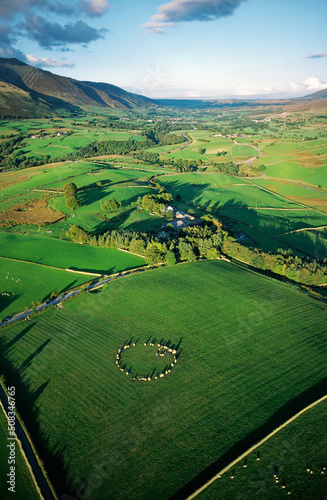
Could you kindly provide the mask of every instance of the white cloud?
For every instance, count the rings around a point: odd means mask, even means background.
[[[100,16],[104,14],[108,11],[109,7],[109,3],[108,0],[81,0],[83,1],[79,2],[79,6],[90,16]]]
[[[322,82],[316,77],[308,77],[303,83],[303,84],[307,89],[308,91],[312,91],[314,92],[319,91],[323,89],[327,88],[327,82]]]
[[[150,21],[141,26],[149,32],[161,33],[165,33],[165,29],[176,25],[175,23],[181,22],[200,21],[212,21],[225,16],[233,14],[235,10],[244,0],[173,0],[170,2],[162,5],[158,7],[158,13],[152,16]]]
[[[26,59],[28,63],[35,66],[44,67],[73,67],[76,65],[72,62],[66,61],[61,61],[53,59],[41,57],[39,57],[29,54],[31,55],[26,55]]]

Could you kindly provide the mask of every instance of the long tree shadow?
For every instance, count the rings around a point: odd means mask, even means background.
[[[9,351],[14,344],[20,340],[35,326],[36,322],[32,322],[34,323],[31,323],[19,333],[19,334],[6,344],[6,350]]]
[[[81,191],[78,191],[78,198],[82,206],[87,206],[99,201],[109,196],[113,191],[109,191],[102,188],[96,187],[94,187],[90,189],[85,189]]]
[[[18,370],[21,374],[22,373],[27,369],[28,369],[32,362],[35,357],[42,352],[45,348],[51,341],[51,339],[47,339],[44,343],[35,350],[22,364],[19,368]]]
[[[292,417],[305,408],[327,394],[327,376],[313,386],[292,399],[285,404],[270,417],[266,422],[239,441],[234,445],[223,455],[197,475],[196,477],[184,486],[171,497],[171,500],[182,500],[187,498],[193,493],[207,482],[221,470],[248,450],[257,443]]]
[[[68,492],[70,489],[65,480],[67,476],[67,466],[63,458],[64,452],[64,448],[60,449],[56,446],[50,445],[50,437],[45,435],[41,430],[39,424],[39,411],[36,402],[40,395],[46,391],[51,381],[50,379],[47,380],[34,390],[32,389],[28,379],[20,369],[15,367],[13,363],[8,357],[9,349],[21,338],[28,333],[36,323],[34,323],[26,328],[11,341],[7,343],[4,337],[0,338],[0,348],[1,372],[5,377],[7,384],[16,388],[16,403],[17,409],[25,424],[32,439],[32,441],[35,445],[49,475],[56,489],[60,491],[64,491]],[[46,346],[43,343],[41,350]],[[61,471],[59,475],[57,471]]]
[[[0,313],[9,307],[15,300],[19,299],[19,298],[21,295],[17,293],[16,292],[13,296],[12,294],[8,296],[6,295],[1,295],[0,298]]]

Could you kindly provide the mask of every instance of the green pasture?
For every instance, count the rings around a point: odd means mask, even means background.
[[[233,207],[234,209],[243,208],[241,209],[268,207],[284,208],[293,207],[292,203],[262,189],[239,178],[231,176],[219,174],[189,174],[173,175],[161,178],[161,182],[175,198],[178,193],[182,198],[183,202],[196,207],[210,207],[213,209],[229,208]]]
[[[1,319],[9,315],[20,312],[29,307],[33,301],[44,300],[50,296],[51,292],[55,291],[59,293],[70,289],[76,286],[81,285],[90,279],[90,277],[68,272],[63,270],[58,270],[45,267],[30,263],[12,261],[8,259],[0,257],[0,309]]]
[[[320,167],[318,168],[306,166],[307,167],[302,166],[298,163],[295,162],[281,161],[277,163],[267,165],[264,160],[260,159],[261,161],[258,160],[258,164],[265,164],[266,168],[266,175],[270,177],[293,180],[297,180],[305,182],[310,184],[312,189],[315,188],[311,185],[321,186],[325,188],[327,187],[327,166]]]
[[[284,237],[284,233],[304,228],[314,227],[318,227],[323,225],[327,225],[327,217],[318,212],[307,210],[293,210],[290,208],[287,210],[266,210],[260,209],[256,210],[243,208],[231,208],[227,206],[219,208],[219,214],[227,216],[246,225],[255,230],[258,230],[268,236],[277,238],[277,241],[281,241],[285,243],[289,240],[292,241],[299,239],[298,233],[293,233]],[[301,245],[293,245],[301,251]],[[256,241],[255,235],[252,233],[252,238]],[[248,229],[244,230],[248,235]],[[314,248],[314,246],[310,243],[310,247]],[[306,251],[303,247],[305,253]]]
[[[305,146],[296,142],[284,142],[278,141],[265,149],[265,154],[270,155],[286,155],[294,153],[294,154],[298,152],[303,150]]]
[[[234,139],[237,143],[242,144],[246,144],[253,143],[254,141],[254,139],[250,137],[235,137]]]
[[[278,239],[285,243],[289,246],[305,253],[316,259],[322,260],[327,258],[327,246],[326,231],[321,230],[311,231],[308,230],[299,232],[283,235]],[[324,221],[327,223],[327,220]]]
[[[110,274],[136,267],[144,265],[144,259],[134,255],[114,249],[110,249],[76,244],[72,242],[50,238],[43,231],[43,235],[23,235],[7,233],[0,233],[0,256],[38,263],[50,266],[104,274]]]
[[[102,129],[93,130],[95,129],[78,130],[71,135],[64,135],[64,132],[60,131],[61,135],[59,136],[39,138],[37,137],[33,139],[31,138],[25,140],[22,150],[26,156],[34,156],[37,154],[41,154],[59,156],[63,156],[67,154],[76,151],[76,148],[81,148],[93,142],[97,142],[115,140],[133,140],[137,141],[144,140],[142,136],[130,131],[113,131]]]
[[[322,188],[311,186],[305,186],[295,181],[291,182],[283,182],[273,179],[254,179],[253,183],[268,189],[289,199],[309,206],[322,207],[327,207],[327,198],[326,193]]]
[[[232,145],[232,140],[224,137],[217,137],[212,132],[201,130],[197,130],[193,131],[189,131],[188,134],[192,141],[188,147],[180,151],[173,152],[164,156],[168,158],[200,160],[199,159],[205,160],[216,156],[218,151],[229,151]],[[199,148],[205,149],[205,153],[201,154],[198,152]],[[229,156],[223,156],[224,161],[229,161]]]
[[[258,151],[252,147],[247,145],[234,145],[232,148],[232,156],[241,157],[249,157],[258,156]]]
[[[59,494],[68,493],[76,497],[77,477],[84,485],[81,490],[93,500],[106,498],[108,490],[113,498],[122,498],[151,500],[155,497],[167,499],[240,441],[251,444],[250,434],[264,424],[279,410],[283,413],[284,405],[301,396],[305,405],[304,393],[327,376],[326,319],[325,305],[313,299],[291,286],[263,277],[222,261],[207,261],[157,270],[117,280],[101,291],[81,296],[66,304],[63,310],[48,311],[28,324],[15,325],[3,331],[0,346],[3,372],[19,387],[21,411]],[[135,381],[117,368],[115,361],[118,349],[133,339],[145,342],[154,338],[180,345],[181,354],[173,371],[162,379],[145,382]],[[303,461],[308,458],[304,450]]]
[[[327,435],[325,422],[327,413],[327,402],[323,401],[300,416],[294,421],[280,431],[247,457],[246,464],[244,459],[227,472],[198,496],[199,500],[215,500],[219,498],[263,498],[267,500],[283,500],[290,494],[291,497],[312,499],[324,498],[327,492],[326,477],[327,472],[322,469],[322,464],[327,465],[324,444],[327,440]],[[278,483],[274,476],[277,471]],[[309,471],[306,470],[309,464]]]
[[[8,423],[7,418],[0,406],[0,482],[1,498],[4,500],[16,499],[23,500],[27,500],[38,499],[39,497],[34,484],[31,478],[30,473],[23,458],[17,441],[15,443],[15,464],[8,464],[9,452],[8,444],[13,442],[6,439],[10,437],[8,433]],[[10,466],[15,467],[15,492],[7,491],[10,486],[7,482],[10,478],[6,475],[10,472]]]

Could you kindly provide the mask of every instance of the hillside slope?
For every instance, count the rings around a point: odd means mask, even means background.
[[[41,114],[45,112],[53,112],[63,109],[79,112],[83,107],[94,106],[108,107],[116,109],[129,109],[137,107],[147,107],[155,105],[151,100],[145,97],[127,92],[113,85],[102,83],[83,82],[61,76],[33,67],[14,58],[10,59],[0,58],[0,78],[2,98],[2,105],[0,105],[0,114],[22,115]],[[19,102],[16,101],[15,94],[20,96]],[[24,106],[21,100],[23,95]],[[2,89],[7,89],[3,93]]]

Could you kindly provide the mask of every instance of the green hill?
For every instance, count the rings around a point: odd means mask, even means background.
[[[1,91],[0,114],[4,115],[25,116],[38,116],[58,111],[63,109],[78,112],[83,108],[91,106],[109,107],[115,109],[129,109],[137,107],[152,107],[155,103],[147,98],[136,94],[130,93],[116,86],[104,83],[83,82],[51,73],[29,65],[15,59],[0,58],[0,75]]]

